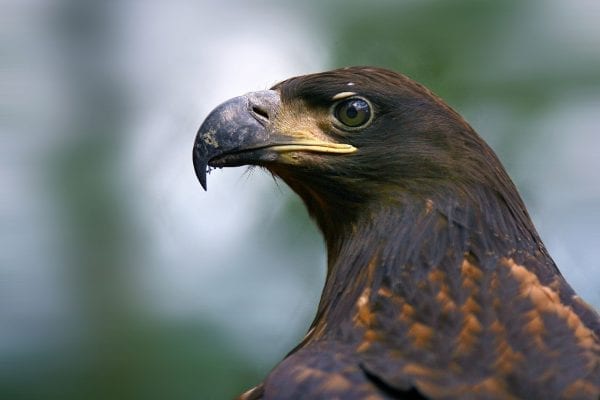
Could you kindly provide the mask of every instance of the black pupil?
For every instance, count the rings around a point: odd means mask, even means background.
[[[346,115],[350,118],[354,118],[358,115],[358,111],[354,104],[352,104],[347,108],[346,113]]]

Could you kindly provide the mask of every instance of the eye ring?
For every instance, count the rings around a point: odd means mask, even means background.
[[[341,128],[347,130],[351,130],[362,129],[370,123],[373,117],[373,113],[371,104],[369,101],[362,97],[353,96],[342,100],[336,103],[332,107],[332,115],[336,124]]]

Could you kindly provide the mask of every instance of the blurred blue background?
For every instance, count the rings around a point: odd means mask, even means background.
[[[401,71],[431,88],[457,109],[496,150],[523,195],[543,239],[568,280],[589,303],[600,306],[600,1],[487,1],[469,0],[281,2],[267,1],[149,1],[4,0],[0,20],[0,347],[0,397],[8,399],[50,398],[227,399],[260,380],[304,334],[313,315],[324,279],[326,258],[320,236],[297,198],[285,187],[260,170],[231,169],[214,171],[208,179],[209,191],[203,193],[193,174],[191,151],[196,130],[209,111],[221,101],[249,91],[265,89],[290,76],[350,65],[371,64]]]

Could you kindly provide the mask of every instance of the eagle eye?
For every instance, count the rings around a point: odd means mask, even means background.
[[[351,128],[357,128],[362,127],[370,121],[371,117],[371,105],[364,99],[355,97],[341,101],[335,105],[333,113],[335,118],[345,126]]]

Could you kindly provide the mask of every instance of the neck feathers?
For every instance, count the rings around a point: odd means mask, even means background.
[[[315,325],[321,320],[329,320],[328,326],[343,326],[354,313],[357,302],[366,291],[370,293],[390,289],[408,300],[418,295],[420,282],[438,271],[448,276],[458,275],[466,260],[471,264],[478,265],[483,271],[496,268],[500,260],[509,258],[521,261],[529,257],[546,259],[539,265],[540,271],[532,271],[537,274],[548,275],[555,274],[557,270],[544,248],[518,195],[511,201],[490,190],[480,189],[450,194],[446,192],[435,197],[401,196],[393,201],[373,203],[352,221],[340,224],[334,234],[324,231],[328,246],[328,273]]]

